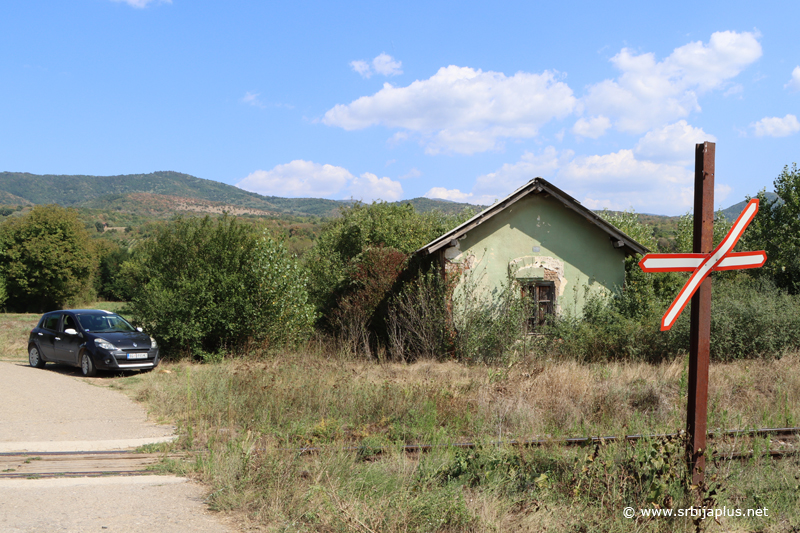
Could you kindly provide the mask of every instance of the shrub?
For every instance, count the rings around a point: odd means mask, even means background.
[[[170,355],[206,356],[227,350],[242,351],[252,342],[262,345],[272,346],[296,343],[310,335],[314,315],[307,301],[306,281],[296,261],[281,244],[268,237],[256,234],[251,228],[238,224],[234,218],[225,216],[215,222],[208,217],[201,219],[178,219],[158,229],[155,236],[135,251],[134,258],[123,266],[131,297],[130,305],[134,318],[145,326]]]
[[[530,314],[529,301],[520,297],[515,280],[509,279],[500,292],[496,294],[487,302],[472,279],[467,278],[464,283],[452,298],[453,316],[453,325],[456,333],[454,351],[457,358],[462,361],[490,363],[503,361],[507,356],[512,355],[517,347],[524,348],[527,340],[527,321]]]
[[[354,275],[358,273],[357,265],[362,261],[362,256],[368,249],[382,247],[395,250],[407,256],[417,249],[446,231],[457,219],[434,212],[423,214],[417,213],[410,204],[400,205],[379,202],[368,205],[358,203],[342,210],[341,216],[327,223],[314,246],[305,257],[305,263],[309,273],[309,289],[312,299],[323,319],[336,308],[340,298],[350,290]]]
[[[366,249],[351,262],[350,285],[347,292],[340,298],[337,308],[332,312],[333,323],[344,341],[349,343],[351,352],[362,350],[367,354],[371,353],[369,332],[375,329],[373,320],[378,309],[395,283],[406,264],[407,255],[393,248],[371,247]],[[383,319],[382,314],[377,320]]]
[[[55,205],[34,206],[28,215],[6,219],[0,226],[0,272],[5,278],[9,307],[21,311],[25,310],[42,312],[93,299],[92,282],[97,266],[95,255],[86,230],[78,218],[76,211]]]
[[[712,301],[710,354],[714,360],[725,361],[747,358],[780,357],[788,350],[800,347],[800,297],[789,294],[767,278],[757,279],[741,273],[733,278],[714,280]],[[676,351],[683,347],[688,350],[689,342],[689,310],[687,307],[678,323],[673,327],[671,343]]]
[[[421,274],[403,288],[401,292],[393,297],[389,306],[387,323],[389,346],[389,353],[395,361],[412,361],[420,358],[439,359],[453,352],[454,332],[450,322],[447,302],[450,295],[440,274],[434,268]]]
[[[588,301],[582,319],[566,318],[557,321],[550,330],[553,341],[549,347],[557,353],[592,362],[624,359],[656,362],[689,351],[690,305],[685,309],[672,329],[667,332],[660,332],[660,320],[680,287],[658,293],[649,289],[643,294],[634,289],[611,297],[596,296]],[[800,298],[789,294],[766,279],[754,279],[745,274],[716,277],[713,282],[710,353],[712,359],[722,361],[746,358],[779,357],[790,349],[800,347]]]
[[[397,287],[400,275],[413,252],[467,218],[472,213],[466,212],[459,216],[449,216],[436,212],[418,214],[410,204],[399,205],[380,202],[367,205],[358,203],[342,211],[342,216],[328,223],[314,246],[304,257],[309,277],[309,292],[320,319],[320,325],[344,341],[351,351],[372,353],[379,339],[383,343],[387,338],[386,310],[390,289]]]

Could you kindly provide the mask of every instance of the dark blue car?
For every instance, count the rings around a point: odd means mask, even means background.
[[[156,367],[159,361],[159,353],[156,341],[115,313],[102,310],[78,309],[56,311],[44,314],[38,324],[31,332],[28,347],[30,365],[41,369],[47,361],[80,367],[84,376],[94,376],[98,370],[149,370]]]

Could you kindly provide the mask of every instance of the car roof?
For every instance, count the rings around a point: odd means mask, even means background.
[[[67,309],[60,312],[66,312],[78,314],[85,314],[89,313],[100,314],[117,314],[110,311],[98,309]]]

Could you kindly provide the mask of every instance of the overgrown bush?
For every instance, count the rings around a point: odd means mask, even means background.
[[[94,297],[92,280],[97,268],[96,258],[87,232],[78,218],[76,211],[55,205],[35,206],[26,216],[7,218],[0,226],[0,273],[5,279],[9,307],[16,310],[42,312],[90,300]]]
[[[430,269],[405,285],[401,292],[393,297],[389,306],[387,324],[389,344],[389,353],[394,361],[413,361],[419,359],[441,359],[453,353],[455,333],[451,322],[447,303],[450,295],[440,274],[436,269]]]
[[[386,301],[410,255],[417,249],[468,218],[472,213],[466,212],[459,216],[448,216],[439,212],[417,213],[410,204],[400,205],[379,202],[368,205],[357,203],[343,210],[340,217],[328,222],[314,246],[303,258],[309,277],[309,292],[319,317],[319,325],[344,341],[345,345],[354,351],[371,353],[376,343],[386,341]]]
[[[213,222],[208,216],[203,219],[178,219],[158,229],[155,236],[141,245],[123,268],[131,298],[130,305],[134,319],[145,326],[170,356],[207,356],[228,351],[241,351],[249,346],[279,346],[296,343],[310,334],[314,318],[305,287],[306,280],[295,258],[291,256],[282,244],[239,223],[233,218],[225,216]]]
[[[375,324],[376,312],[382,304],[406,265],[409,256],[393,248],[368,247],[354,259],[351,265],[352,269],[349,290],[340,298],[337,308],[332,311],[332,322],[342,341],[348,344],[349,350],[353,353],[362,352],[368,356],[371,352],[370,342],[371,332],[375,331],[377,325],[381,333],[383,332],[382,324]],[[376,320],[381,322],[385,316],[383,312]]]
[[[452,300],[453,323],[456,334],[454,351],[457,358],[462,361],[489,363],[502,362],[506,357],[525,350],[528,339],[528,319],[531,315],[530,302],[521,296],[514,280],[509,279],[497,293],[489,295],[482,294],[475,280],[467,274],[459,290],[454,292]]]
[[[641,287],[631,286],[624,292],[609,297],[597,296],[588,300],[582,318],[568,317],[558,320],[550,330],[550,349],[559,354],[589,362],[616,360],[661,361],[689,351],[690,303],[670,331],[660,332],[660,322],[663,314],[680,288],[677,284],[660,291],[653,289],[654,285],[644,283]],[[710,354],[714,360],[725,361],[744,358],[779,357],[788,350],[800,347],[800,299],[778,288],[771,281],[754,279],[744,274],[728,275],[713,279]],[[639,272],[642,277],[650,275]]]
[[[726,361],[746,358],[779,357],[789,350],[800,347],[800,297],[789,294],[767,279],[757,279],[741,273],[734,277],[715,280],[712,284],[711,336],[710,353],[713,360]],[[688,350],[689,340],[689,311],[688,306],[671,333],[671,343],[675,352],[683,347]]]

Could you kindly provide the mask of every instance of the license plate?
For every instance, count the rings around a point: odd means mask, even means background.
[[[127,359],[131,360],[132,359],[146,359],[148,355],[147,353],[128,353],[127,355]]]

